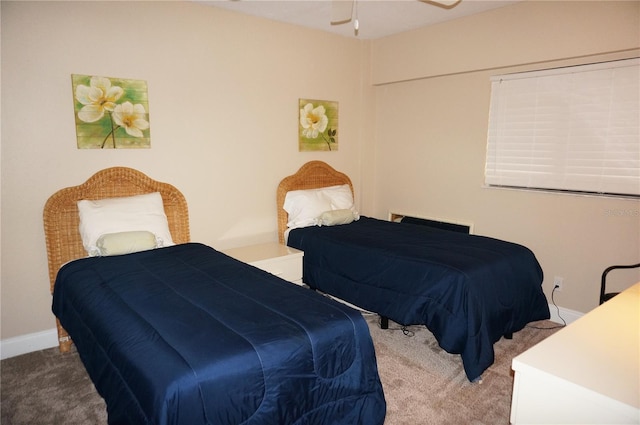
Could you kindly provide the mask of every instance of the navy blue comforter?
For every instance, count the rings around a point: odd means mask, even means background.
[[[303,281],[312,287],[389,318],[403,325],[424,324],[436,337],[441,347],[450,353],[461,355],[465,371],[470,381],[478,378],[494,361],[493,344],[503,336],[521,330],[528,322],[550,318],[548,304],[541,287],[543,276],[542,270],[533,253],[524,246],[486,237],[457,233],[414,224],[396,223],[366,217],[345,226],[311,227],[290,230],[287,244],[304,251]]]
[[[385,401],[377,370],[375,355],[367,324],[358,312],[302,287],[284,281],[263,271],[235,260],[204,245],[192,243],[121,256],[75,260],[60,269],[54,289],[53,311],[74,340],[81,358],[98,391],[106,401],[110,424],[176,424],[187,425],[210,424],[382,424],[385,416]]]

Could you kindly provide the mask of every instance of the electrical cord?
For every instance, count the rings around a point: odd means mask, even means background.
[[[531,325],[527,325],[527,327],[535,329],[546,330],[551,330],[565,327],[568,325],[567,324],[564,318],[560,315],[560,311],[554,299],[554,295],[559,286],[560,285],[555,285],[552,291],[551,298],[552,302],[555,307],[557,311],[557,314],[560,319],[563,323],[564,324],[559,324],[555,326],[548,327],[544,327]]]
[[[411,330],[409,326],[405,325],[393,326],[390,323],[388,327],[385,331],[396,331],[400,330],[405,336],[412,337],[415,335],[415,331]],[[379,315],[378,320],[378,325],[381,325],[382,318]]]

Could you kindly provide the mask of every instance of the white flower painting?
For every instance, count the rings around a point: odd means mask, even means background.
[[[338,103],[331,101],[299,99],[299,151],[338,151]]]
[[[150,126],[149,122],[147,86],[145,81],[81,75],[72,74],[77,144],[78,149],[111,149],[134,148],[150,148]]]

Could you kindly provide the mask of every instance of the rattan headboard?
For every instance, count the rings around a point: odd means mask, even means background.
[[[324,162],[315,160],[304,164],[295,174],[285,177],[279,184],[277,190],[277,204],[278,234],[280,243],[284,243],[284,234],[287,229],[288,215],[283,208],[285,197],[288,191],[299,190],[314,189],[331,186],[347,184],[350,186],[352,195],[354,191],[352,183],[349,177],[345,174],[336,170]]]
[[[185,243],[190,241],[188,209],[186,200],[180,191],[172,185],[156,181],[136,170],[124,167],[113,167],[98,172],[92,176],[83,184],[62,189],[52,195],[47,201],[44,207],[43,217],[50,283],[50,290],[53,292],[57,272],[66,262],[87,256],[79,231],[79,219],[77,201],[84,199],[90,200],[137,195],[154,192],[160,192],[173,241],[177,243]],[[58,323],[58,330],[62,351],[66,351],[61,344],[68,340],[68,336]],[[70,346],[69,340],[66,350]]]

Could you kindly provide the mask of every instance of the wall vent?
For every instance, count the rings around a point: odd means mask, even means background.
[[[389,217],[390,221],[408,223],[423,225],[443,230],[447,230],[462,233],[473,234],[473,224],[454,220],[429,217],[424,217],[400,213],[390,212]]]

